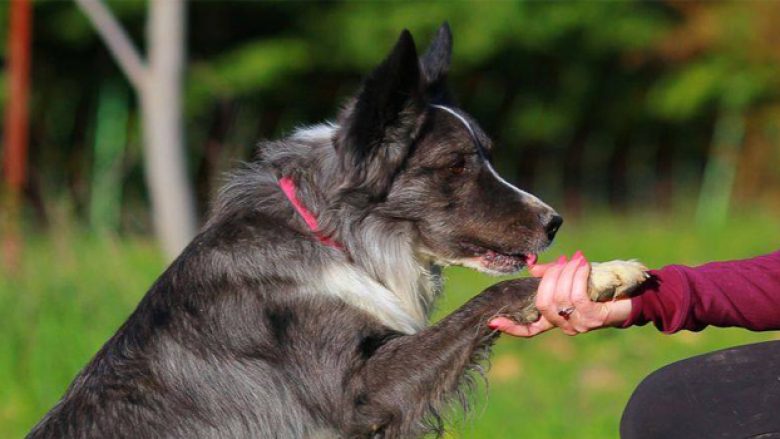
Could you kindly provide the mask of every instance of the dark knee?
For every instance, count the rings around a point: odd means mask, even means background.
[[[661,368],[647,376],[637,387],[631,396],[623,413],[620,424],[620,435],[622,439],[656,439],[677,437],[673,428],[683,421],[686,414],[684,409],[680,406],[687,366],[684,362],[678,362]]]
[[[774,437],[780,426],[773,415],[780,400],[780,390],[776,387],[777,381],[776,366],[780,366],[780,342],[773,341],[727,349],[695,357],[675,363],[660,369],[643,380],[632,395],[622,416],[620,430],[622,439],[734,437]],[[762,394],[762,398],[756,399],[756,394]]]

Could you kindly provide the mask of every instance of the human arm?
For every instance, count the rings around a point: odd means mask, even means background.
[[[663,332],[672,333],[684,329],[698,331],[709,325],[722,326],[738,326],[753,330],[780,329],[780,251],[744,260],[709,263],[698,267],[674,265],[651,271],[651,279],[639,288],[632,299],[596,304],[583,303],[581,290],[587,276],[586,269],[571,268],[578,253],[568,263],[548,264],[540,269],[531,269],[531,274],[543,276],[536,304],[548,308],[542,311],[543,319],[531,325],[518,325],[504,319],[492,322],[495,328],[516,336],[532,336],[556,326],[571,335],[607,326],[627,327],[652,323]],[[556,311],[568,303],[574,305],[576,310],[568,320],[556,315]]]
[[[631,299],[631,312],[622,327],[652,323],[660,330],[666,333],[673,333],[684,329],[698,331],[709,325],[724,327],[735,326],[757,331],[780,329],[780,250],[769,254],[748,259],[710,263],[695,267],[672,265],[650,272],[653,280],[640,288],[637,295]]]

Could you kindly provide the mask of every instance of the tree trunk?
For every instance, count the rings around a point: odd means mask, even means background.
[[[628,154],[630,150],[630,136],[628,132],[623,132],[616,137],[614,149],[608,163],[608,192],[610,208],[614,211],[622,213],[626,212],[628,205]]]
[[[696,213],[699,224],[714,226],[720,226],[724,225],[728,217],[732,191],[736,172],[737,162],[744,138],[745,132],[745,121],[742,112],[738,109],[723,109],[716,122],[712,148],[709,154],[702,181]]]
[[[92,22],[137,93],[141,107],[144,143],[144,161],[145,175],[152,205],[152,214],[155,231],[167,256],[172,259],[185,247],[196,231],[197,225],[193,194],[188,178],[182,126],[182,73],[184,64],[185,28],[185,0],[150,0],[147,23],[148,60],[146,65],[120,24],[100,0],[75,0]]]
[[[122,163],[126,141],[128,117],[127,100],[125,94],[116,84],[109,82],[100,87],[97,111],[95,117],[92,176],[89,206],[89,215],[91,227],[101,232],[117,233],[119,229],[122,194]]]
[[[575,132],[564,156],[563,173],[563,183],[564,205],[567,215],[574,218],[580,218],[583,210],[583,193],[584,189],[583,182],[584,152],[590,133],[590,128],[592,124],[591,120],[585,119]]]
[[[26,181],[28,134],[28,105],[31,45],[32,10],[30,0],[14,0],[9,3],[10,13],[10,26],[8,36],[8,100],[5,117],[4,142],[5,147],[3,161],[6,184],[4,190],[0,192],[4,199],[0,200],[5,206],[0,217],[0,226],[2,226],[4,263],[10,274],[19,266],[22,243],[19,228],[19,219],[21,207],[21,192]]]
[[[673,139],[668,134],[668,129],[663,128],[659,128],[660,135],[658,139],[658,147],[655,157],[655,186],[654,190],[655,194],[656,205],[661,212],[668,213],[672,211],[674,192],[675,188],[673,178],[673,171],[674,149],[671,143]]]
[[[180,252],[194,235],[197,227],[194,200],[188,178],[182,126],[182,72],[184,60],[184,0],[153,0],[149,3],[148,34],[148,59],[147,78],[140,92],[144,135],[145,173],[150,195],[155,229],[167,255],[172,258]]]

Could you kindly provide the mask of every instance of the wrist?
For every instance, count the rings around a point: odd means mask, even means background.
[[[605,327],[621,327],[628,319],[632,310],[632,300],[628,299],[623,299],[605,303],[604,304],[607,310],[607,315],[604,324]]]

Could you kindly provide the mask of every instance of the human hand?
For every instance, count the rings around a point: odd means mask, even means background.
[[[591,266],[581,252],[577,251],[569,261],[565,256],[561,256],[556,262],[547,264],[535,264],[528,267],[532,276],[542,278],[538,288],[535,303],[541,315],[539,320],[530,324],[519,324],[505,317],[497,317],[489,322],[490,327],[518,337],[531,337],[557,326],[566,334],[573,335],[608,326],[618,326],[626,321],[631,311],[631,300],[617,300],[603,303],[591,301],[588,295],[588,278],[591,270]]]

